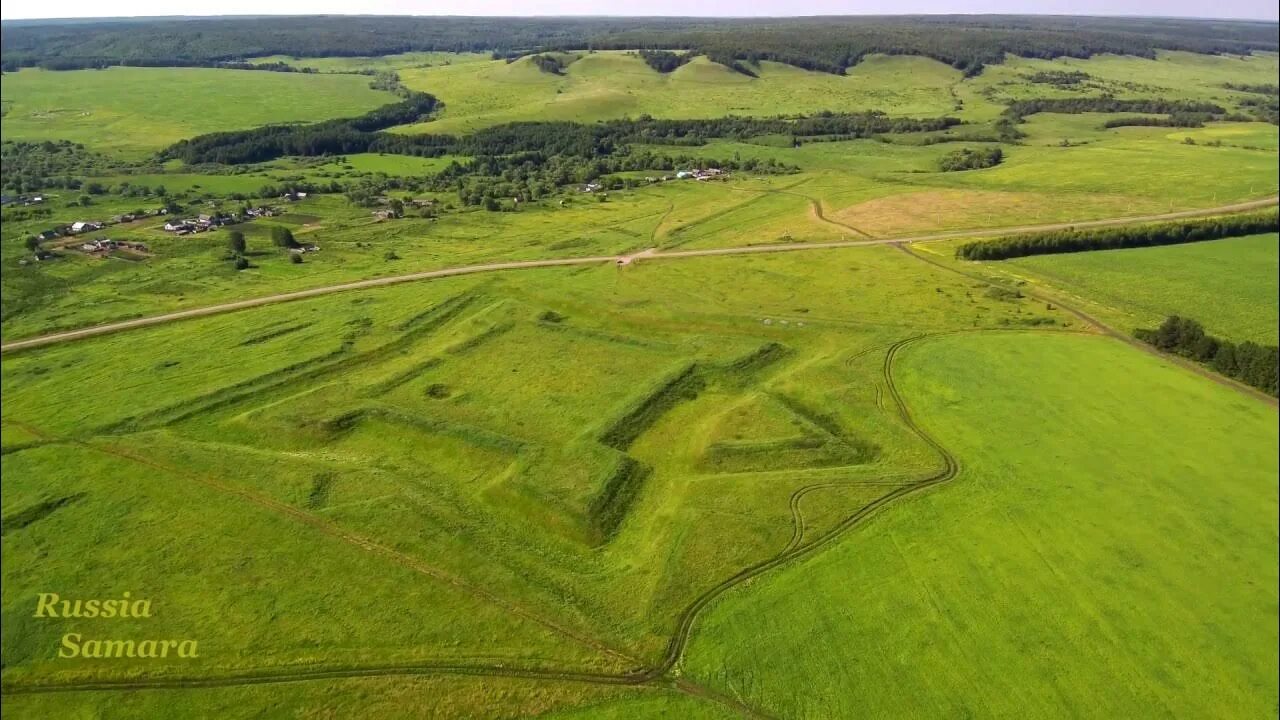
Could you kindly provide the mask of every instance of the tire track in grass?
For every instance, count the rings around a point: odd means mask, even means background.
[[[737,699],[683,678],[673,672],[682,659],[696,623],[703,612],[726,593],[759,576],[796,560],[813,556],[899,500],[945,484],[957,476],[961,467],[957,458],[917,423],[894,379],[892,370],[901,350],[920,341],[943,336],[983,332],[1069,333],[1074,331],[1017,328],[979,328],[917,334],[889,345],[881,369],[882,381],[903,425],[937,456],[940,467],[917,480],[900,485],[846,517],[843,521],[805,544],[801,499],[812,491],[849,483],[820,483],[796,489],[789,502],[793,517],[793,535],[787,546],[775,556],[746,567],[700,594],[678,617],[676,628],[659,663],[626,673],[608,673],[549,667],[529,667],[514,663],[475,664],[436,662],[378,666],[358,666],[335,668],[278,668],[251,670],[218,676],[107,680],[54,683],[6,684],[2,694],[202,688],[368,677],[442,675],[483,676],[624,686],[656,685],[720,703],[748,717],[772,717],[761,710]]]

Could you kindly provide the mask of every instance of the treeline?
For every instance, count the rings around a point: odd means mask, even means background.
[[[1203,127],[1206,121],[1212,119],[1212,115],[1192,113],[1175,113],[1166,117],[1150,116],[1144,116],[1109,119],[1104,124],[1104,128],[1111,128],[1131,126],[1174,127],[1183,128],[1196,128]]]
[[[1280,95],[1280,85],[1272,84],[1255,84],[1235,83],[1227,82],[1222,85],[1223,88],[1238,91],[1264,95],[1275,96]]]
[[[640,50],[639,55],[650,67],[661,73],[669,73],[692,60],[694,56],[692,53],[677,53],[661,50]]]
[[[1184,357],[1206,365],[1218,373],[1256,388],[1272,396],[1280,396],[1280,346],[1262,346],[1252,342],[1236,343],[1209,335],[1196,320],[1171,315],[1156,329],[1138,329],[1133,333],[1138,339],[1166,352]]]
[[[966,243],[957,249],[956,256],[970,261],[999,260],[1027,256],[1178,244],[1277,231],[1280,227],[1280,216],[1275,208],[1267,211],[1209,218],[1139,225],[1014,235],[991,240]]]
[[[1280,97],[1272,96],[1264,97],[1251,97],[1241,100],[1240,104],[1251,112],[1257,119],[1280,126]]]
[[[499,56],[576,49],[621,49],[690,50],[749,73],[748,64],[770,59],[810,70],[840,73],[871,53],[924,55],[973,75],[985,65],[1002,62],[1005,54],[1039,58],[1077,57],[1108,53],[1153,57],[1158,49],[1240,54],[1277,50],[1276,23],[1142,18],[1068,18],[1013,16],[923,16],[791,18],[784,19],[359,17],[320,17],[218,18],[91,21],[10,21],[0,27],[0,63],[6,71],[28,66],[62,69],[101,67],[108,65],[177,66],[241,60],[262,56],[376,56],[415,51],[493,52]]]
[[[940,158],[939,163],[940,169],[945,172],[987,168],[997,166],[1003,160],[1003,150],[999,147],[988,147],[984,148],[964,148],[949,153]]]
[[[462,137],[443,135],[406,135],[376,132],[390,127],[415,122],[429,115],[438,105],[434,97],[416,92],[409,100],[380,108],[358,118],[301,125],[276,125],[247,130],[208,134],[179,142],[161,153],[163,159],[180,159],[188,163],[239,164],[261,162],[289,155],[300,156],[381,152],[432,157],[448,153],[475,156],[489,156],[526,152],[583,157],[609,156],[630,143],[700,145],[713,138],[741,139],[759,135],[786,134],[801,136],[837,135],[849,138],[864,138],[887,133],[905,133],[940,130],[959,124],[955,118],[891,118],[879,112],[855,113],[822,113],[810,116],[767,118],[730,117],[713,119],[661,120],[647,116],[592,124],[568,122],[520,122],[486,128]]]
[[[1013,101],[1003,113],[1005,117],[1018,121],[1028,116],[1039,113],[1079,114],[1084,113],[1122,113],[1126,112],[1165,115],[1181,114],[1222,115],[1228,111],[1213,103],[1198,101],[1158,99],[1119,99],[1112,97],[1083,97],[1079,98],[1046,98]]]
[[[1026,77],[1030,83],[1041,84],[1049,84],[1059,86],[1067,86],[1076,85],[1091,79],[1090,75],[1081,71],[1066,71],[1051,70],[1047,71],[1038,71]]]
[[[435,97],[425,93],[412,93],[406,100],[378,108],[358,117],[307,124],[273,125],[246,130],[212,133],[181,141],[161,152],[161,160],[178,159],[190,164],[208,163],[239,164],[265,161],[289,155],[304,156],[347,154],[376,151],[404,154],[438,155],[444,153],[420,137],[396,136],[378,132],[390,127],[417,122],[429,116],[439,105]]]
[[[566,155],[546,155],[535,152],[474,158],[464,163],[455,162],[426,181],[426,188],[436,191],[455,191],[462,205],[483,207],[488,210],[515,209],[518,204],[551,196],[564,186],[597,183],[601,190],[620,190],[671,177],[676,170],[716,168],[727,171],[741,170],[758,174],[789,174],[799,172],[799,168],[771,159],[716,159],[651,153],[647,151],[592,158]],[[650,178],[620,177],[615,174],[637,171],[652,171]]]

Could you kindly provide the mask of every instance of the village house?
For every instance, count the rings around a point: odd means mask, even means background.
[[[289,248],[289,252],[297,254],[318,252],[320,248],[318,245],[305,243],[297,246]]]
[[[372,215],[379,220],[383,220],[399,218],[401,215],[396,210],[389,208],[373,211]]]
[[[80,248],[86,252],[94,253],[99,252],[108,252],[117,248],[119,245],[116,241],[108,239],[98,238],[82,245]]]
[[[102,224],[98,222],[86,221],[77,221],[71,225],[70,230],[73,234],[75,234],[97,230],[102,228]]]

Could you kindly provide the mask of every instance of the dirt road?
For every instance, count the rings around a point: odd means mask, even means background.
[[[628,264],[635,259],[656,260],[841,248],[907,243],[935,242],[959,238],[1112,226],[1245,211],[1276,205],[1280,196],[1210,208],[1150,215],[1074,222],[954,231],[914,236],[818,243],[794,243],[662,252],[651,249],[631,255],[582,257],[504,262],[450,268],[357,281],[273,295],[95,326],[8,342],[0,346],[0,353],[50,345],[127,330],[342,292],[375,288],[402,283],[481,273],[538,268],[613,263]]]

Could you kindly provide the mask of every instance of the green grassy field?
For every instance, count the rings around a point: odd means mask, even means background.
[[[744,717],[1276,717],[1277,433],[1274,403],[1088,327],[1076,307],[1125,333],[1181,312],[1228,339],[1276,343],[1278,241],[1274,234],[1174,246],[965,264],[953,257],[957,241],[632,261],[475,274],[327,295],[3,354],[1,368],[3,687],[6,715],[48,717],[702,718]],[[564,76],[478,54],[411,53],[383,58],[258,58],[317,68],[320,74],[166,69],[6,73],[4,138],[81,140],[89,149],[139,161],[171,141],[212,130],[353,115],[394,100],[354,72],[387,69],[446,103],[438,119],[395,131],[463,133],[505,122],[882,110],[896,116],[956,115],[974,123],[943,132],[796,144],[785,134],[631,149],[706,159],[777,160],[797,172],[735,171],[720,181],[647,181],[657,170],[620,172],[637,186],[584,193],[589,168],[572,166],[554,190],[496,212],[466,205],[466,187],[421,183],[456,160],[369,153],[293,158],[235,167],[140,163],[51,188],[40,206],[6,205],[0,235],[4,340],[370,278],[489,262],[871,239],[1160,213],[1269,197],[1280,187],[1276,125],[1231,120],[1198,128],[1102,127],[1112,114],[1032,115],[995,168],[942,173],[940,159],[979,140],[1011,99],[1089,94],[1240,102],[1222,82],[1274,83],[1276,55],[1010,60],[972,78],[929,58],[873,55],[841,77],[763,61],[754,79],[701,57],[664,76],[626,52],[572,52]],[[77,250],[80,237],[44,243],[57,257],[37,261],[27,238],[54,226],[158,207],[172,200],[182,217],[268,203],[284,214],[243,222],[248,268],[235,268],[226,229],[175,237],[157,215],[85,235],[146,243],[145,258],[97,257]],[[57,651],[66,632],[92,637],[197,639],[198,658],[63,658]],[[153,601],[153,618],[115,621],[32,617],[38,593],[110,599],[124,592]],[[1029,82],[1033,72],[1075,68],[1091,75],[1079,88]],[[280,226],[319,249],[296,263],[270,239]],[[433,201],[391,221],[373,216],[390,198]],[[88,682],[117,689],[35,694],[37,685]],[[297,203],[278,196],[301,182],[319,186]],[[121,690],[141,678],[163,688]]]
[[[1025,272],[1034,278],[1079,297],[1091,299],[1113,310],[1121,327],[1155,327],[1167,316],[1177,314],[1198,319],[1214,334],[1239,342],[1249,340],[1263,344],[1276,344],[1280,293],[1277,281],[1280,258],[1276,234],[1227,239],[1187,245],[1024,258],[1013,261],[1014,272]]]
[[[786,497],[798,487],[825,478],[852,483],[806,508],[807,527],[815,533],[927,461],[878,405],[874,383],[862,384],[848,357],[900,337],[902,301],[915,307],[912,327],[1072,322],[1029,303],[971,294],[965,283],[884,248],[829,253],[816,277],[808,259],[788,256],[643,264],[629,269],[558,270],[443,282],[271,308],[4,358],[6,466],[18,468],[5,496],[6,517],[47,500],[85,495],[4,541],[15,558],[37,552],[44,538],[91,514],[106,526],[127,527],[148,517],[137,500],[101,485],[141,467],[172,492],[209,494],[210,500],[190,510],[213,520],[248,500],[263,540],[280,560],[320,542],[345,547],[368,537],[398,554],[372,553],[370,571],[403,555],[478,588],[470,595],[420,569],[426,592],[454,592],[428,604],[466,613],[478,592],[512,622],[528,617],[534,636],[552,626],[651,658],[664,647],[676,613],[712,580],[781,549],[791,534]],[[411,622],[389,601],[378,612],[416,626],[402,635],[371,621],[380,643],[335,642],[304,627],[336,612],[307,599],[311,582],[281,574],[299,598],[275,605],[283,632],[265,646],[252,620],[264,595],[229,598],[216,626],[185,597],[219,585],[226,562],[215,572],[170,572],[148,590],[172,608],[170,633],[209,637],[210,670],[294,664],[297,651],[320,666],[438,655],[441,645],[464,657],[497,655],[608,669],[619,662],[584,645],[557,649],[498,624],[485,630],[440,614],[439,633]],[[12,679],[117,671],[48,663],[60,626],[18,621],[25,651]],[[81,566],[89,552],[105,567],[135,558],[127,531],[87,546],[69,543],[40,565],[43,578]],[[4,604],[17,609],[29,602],[31,563],[16,563]],[[269,538],[299,530],[297,511],[326,524],[305,529],[295,552]],[[348,571],[312,566],[312,582],[331,583]],[[737,292],[708,290],[708,277],[733,277]],[[102,591],[66,576],[61,584],[80,593]],[[852,294],[841,290],[862,277],[882,279]],[[51,472],[66,480],[55,487],[35,480]],[[490,631],[509,635],[501,647],[485,639]],[[154,528],[158,552],[172,531]],[[65,438],[79,438],[73,452],[59,452]],[[826,300],[799,301],[800,288]]]
[[[322,73],[347,73],[366,70],[385,71],[396,71],[408,68],[420,68],[488,61],[490,56],[482,53],[408,52],[398,54],[375,57],[303,57],[299,58],[278,55],[253,58],[249,62],[261,63],[282,62],[298,67],[310,67]]]
[[[134,160],[182,139],[209,132],[248,128],[271,123],[349,117],[394,101],[392,94],[370,89],[366,76],[316,75],[195,68],[118,68],[61,72],[29,70],[5,74],[2,99],[5,112],[0,124],[6,140],[69,140]]]
[[[1106,339],[975,333],[922,342],[904,352],[897,375],[901,391],[921,425],[960,458],[962,471],[953,484],[885,511],[831,551],[727,598],[707,616],[690,648],[689,675],[727,688],[784,717],[881,716],[917,717],[1208,716],[1264,717],[1274,712],[1276,697],[1276,455],[1275,411]],[[1089,392],[1081,392],[1080,376],[1089,377]]]
[[[741,74],[701,57],[666,75],[654,71],[638,57],[621,51],[584,54],[567,66],[564,76],[542,72],[530,60],[474,62],[400,71],[406,86],[437,95],[447,105],[439,120],[403,128],[403,132],[455,133],[507,122],[530,120],[571,120],[587,122],[648,114],[657,117],[720,117],[728,114],[769,116],[795,112],[881,110],[898,115],[936,116],[950,113],[955,107],[949,89],[962,75],[942,63],[918,57],[872,57],[852,68],[846,76],[806,71],[779,63],[761,62],[757,79]]]

